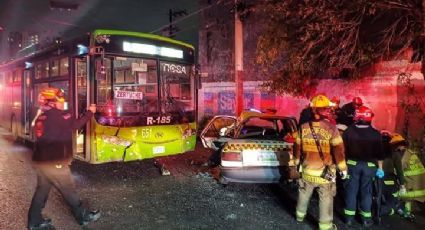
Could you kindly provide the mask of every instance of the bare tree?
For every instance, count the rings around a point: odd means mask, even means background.
[[[275,0],[264,0],[250,9],[268,15],[268,21],[266,31],[259,39],[257,47],[257,61],[270,80],[263,85],[278,93],[288,92],[297,95],[302,95],[306,93],[305,89],[318,79],[336,76],[351,79],[358,77],[361,69],[383,58],[395,58],[409,48],[413,48],[415,52],[414,58],[418,61],[423,57],[423,38],[425,34],[425,12],[424,8],[425,0],[380,0],[376,1],[362,0],[287,0],[283,1]]]

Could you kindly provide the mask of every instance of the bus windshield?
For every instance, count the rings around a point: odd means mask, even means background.
[[[167,62],[160,62],[161,86],[162,97],[161,109],[162,113],[183,113],[189,111],[194,111],[195,107],[193,98],[194,94],[194,80],[191,66],[189,65],[176,64]]]
[[[134,126],[149,125],[149,120],[156,119],[161,115],[170,115],[164,121],[168,124],[186,122],[193,122],[194,118],[194,83],[191,65],[186,65],[160,61],[153,59],[126,57],[103,58],[96,59],[97,101],[99,115],[96,116],[99,123],[112,126]]]

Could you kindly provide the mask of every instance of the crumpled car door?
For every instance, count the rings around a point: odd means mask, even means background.
[[[217,140],[221,137],[220,135],[220,131],[221,129],[226,127],[229,129],[234,129],[236,124],[236,117],[232,116],[223,115],[219,115],[212,118],[201,132],[200,136],[203,146],[206,148],[216,149],[216,148],[213,142]]]

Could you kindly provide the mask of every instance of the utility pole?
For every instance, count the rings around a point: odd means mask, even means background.
[[[173,37],[174,37],[174,34],[180,30],[177,26],[173,25],[173,22],[175,18],[181,17],[187,15],[187,11],[186,9],[182,10],[177,10],[169,9],[169,24],[168,28],[164,29],[163,32],[164,36]]]
[[[243,26],[237,11],[237,5],[240,4],[240,0],[235,0],[235,22],[234,29],[235,37],[234,41],[235,47],[234,56],[235,54],[235,77],[236,99],[236,115],[240,115],[243,110],[244,103],[243,102],[243,72],[244,74],[243,67]]]

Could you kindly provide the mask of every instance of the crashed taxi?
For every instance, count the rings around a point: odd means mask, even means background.
[[[267,112],[267,113],[256,111],[243,111],[239,117],[228,116],[226,115],[215,116],[204,128],[200,136],[204,147],[214,149],[219,160],[220,174],[220,178],[219,182],[225,184],[229,182],[248,183],[277,183],[284,178],[284,173],[287,168],[292,157],[294,138],[297,131],[296,119],[292,117],[282,116]]]

